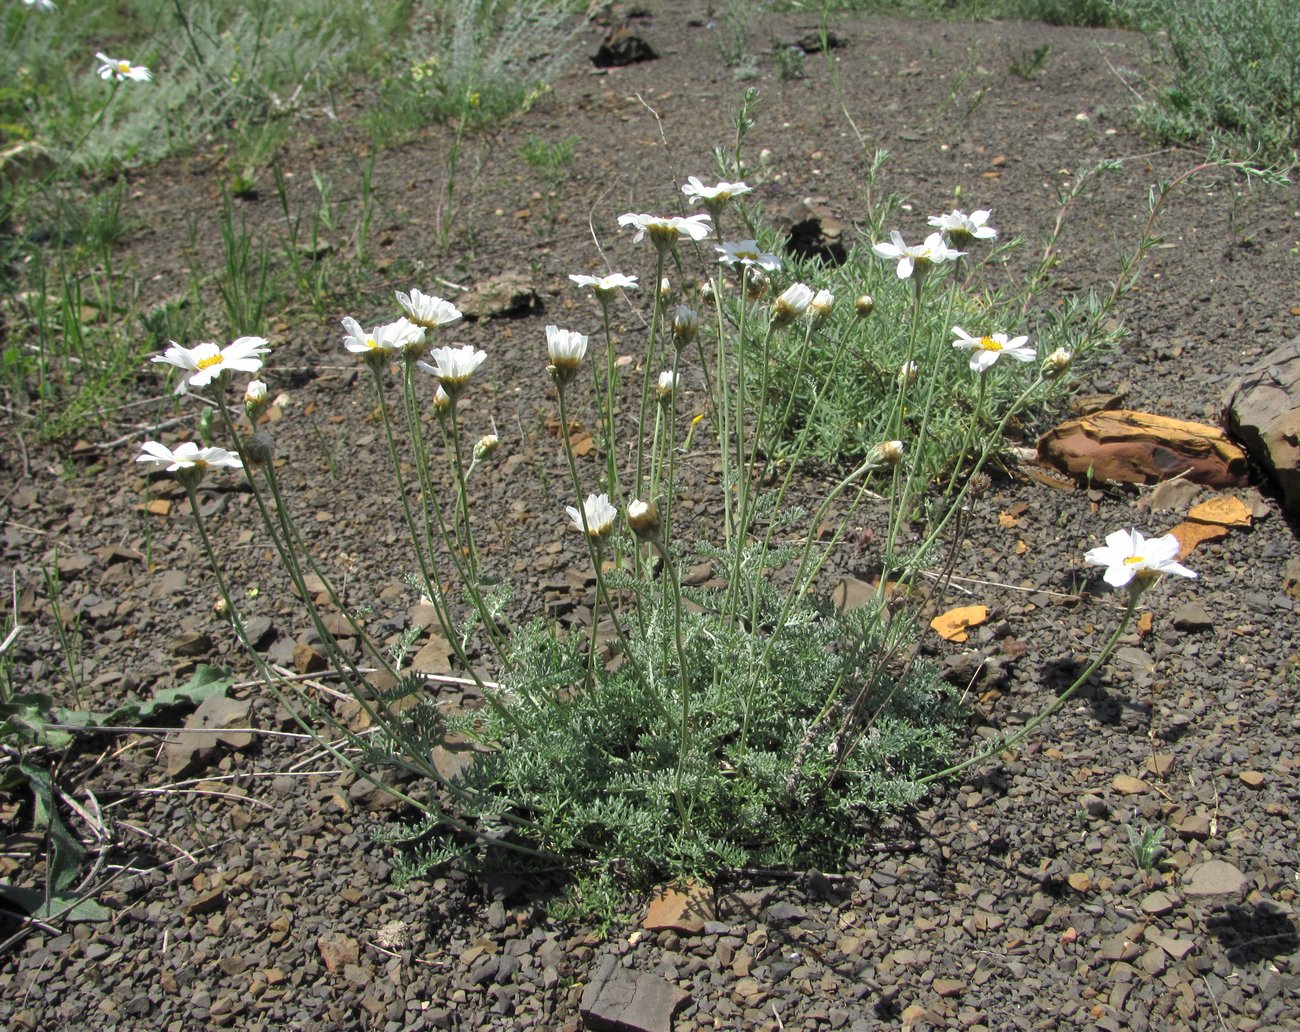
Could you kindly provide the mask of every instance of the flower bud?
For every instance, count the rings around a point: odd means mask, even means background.
[[[822,289],[817,292],[809,303],[807,311],[808,317],[813,328],[818,328],[830,317],[834,300],[834,294],[826,289]]]
[[[700,284],[698,295],[700,305],[704,308],[716,308],[716,297],[712,281],[706,281]]]
[[[874,310],[875,304],[874,298],[869,294],[863,294],[856,298],[854,304],[856,315],[860,318],[865,318],[871,315]]]
[[[752,301],[760,300],[767,294],[770,284],[770,280],[766,273],[756,267],[748,270],[745,280],[747,297]]]
[[[665,370],[659,374],[656,389],[660,403],[666,403],[670,402],[677,385],[677,374],[671,370]]]
[[[1073,356],[1071,352],[1063,348],[1058,348],[1044,359],[1042,370],[1043,376],[1049,379],[1058,379],[1068,370],[1072,362]]]
[[[910,384],[917,379],[919,370],[917,364],[913,361],[907,361],[900,369],[897,378],[900,385]]]
[[[245,455],[249,463],[253,465],[267,465],[273,461],[275,452],[274,440],[270,433],[264,430],[258,430],[245,443],[244,447]]]
[[[811,288],[801,283],[793,283],[774,300],[771,316],[772,324],[777,327],[787,326],[806,312],[814,298],[814,294]]]
[[[262,411],[268,403],[268,387],[262,380],[252,380],[246,387],[243,399],[244,407],[250,421],[255,422]]]
[[[660,519],[658,508],[654,501],[645,501],[637,499],[627,504],[626,515],[628,526],[638,538],[645,538],[657,535],[659,529]]]
[[[681,350],[690,344],[698,334],[699,322],[698,315],[694,310],[683,304],[678,304],[672,325],[672,334],[676,348]]]
[[[440,420],[445,419],[450,413],[452,399],[440,384],[436,390],[433,402],[435,414]]]
[[[892,440],[879,443],[872,449],[869,458],[874,464],[892,467],[897,466],[903,459],[905,448],[904,442],[898,440]]]
[[[499,447],[500,442],[497,434],[488,434],[481,437],[475,445],[473,451],[473,462],[477,464],[491,456]]]
[[[658,292],[659,298],[661,302],[666,303],[670,301],[672,297],[672,288],[671,283],[668,277],[663,277],[660,282]]]

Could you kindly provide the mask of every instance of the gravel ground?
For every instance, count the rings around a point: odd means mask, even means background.
[[[713,916],[694,932],[642,928],[643,900],[628,899],[626,923],[590,928],[549,918],[545,886],[457,874],[394,888],[391,851],[371,838],[392,804],[305,741],[255,686],[234,690],[248,733],[178,749],[156,733],[96,737],[52,760],[74,795],[111,835],[99,855],[111,920],[34,931],[12,947],[0,966],[0,1021],[21,1029],[581,1029],[597,981],[667,989],[676,1029],[1285,1029],[1300,1026],[1300,934],[1297,930],[1297,601],[1283,583],[1298,553],[1296,531],[1265,483],[1239,491],[1254,520],[1188,557],[1200,580],[1162,584],[1143,599],[1151,624],[1025,745],[878,828],[875,848],[835,872],[734,872],[711,886]],[[520,469],[563,470],[543,427],[553,402],[535,359],[546,322],[589,317],[564,277],[592,270],[591,226],[617,269],[641,258],[612,231],[617,213],[667,204],[686,175],[707,176],[744,86],[718,63],[718,34],[689,3],[664,0],[631,26],[658,50],[658,60],[597,74],[581,55],[542,105],[515,124],[468,142],[454,257],[429,251],[430,211],[448,137],[435,129],[379,155],[375,169],[377,266],[325,319],[294,309],[273,324],[277,372],[293,400],[276,432],[287,481],[353,599],[377,599],[396,628],[405,612],[404,554],[366,464],[377,434],[355,369],[341,360],[336,318],[413,281],[470,283],[507,270],[531,277],[542,311],[467,327],[457,340],[491,347],[497,375],[477,399],[513,434]],[[1147,185],[1196,164],[1197,154],[1157,149],[1124,124],[1130,93],[1111,69],[1141,69],[1144,45],[1132,35],[1020,25],[939,25],[844,16],[835,24],[843,100],[870,146],[892,150],[881,187],[905,194],[917,214],[948,209],[958,184],[970,207],[992,207],[1002,232],[1038,240],[1054,218],[1056,190],[1080,169],[1109,156],[1126,163],[1080,200],[1058,271],[1073,290],[1105,282],[1142,226]],[[18,676],[67,692],[38,579],[57,545],[67,603],[82,615],[88,688],[97,707],[173,685],[200,659],[251,671],[209,609],[213,594],[183,501],[130,469],[139,437],[110,446],[44,446],[5,424],[4,567],[15,571],[34,628],[22,641]],[[985,603],[992,616],[962,647],[927,638],[926,646],[969,694],[971,743],[1023,724],[1074,678],[1113,630],[1123,605],[1080,560],[1112,530],[1133,524],[1163,534],[1211,490],[1175,496],[1115,485],[1067,491],[1015,474],[978,499],[945,604]],[[1165,239],[1121,313],[1133,336],[1087,372],[1086,391],[1124,392],[1128,407],[1213,422],[1233,373],[1300,329],[1295,188],[1254,189],[1215,173],[1174,196],[1161,227]],[[779,80],[769,52],[758,63],[762,102],[752,144],[778,173],[763,197],[771,212],[810,196],[851,227],[862,167],[821,56],[807,58],[804,79]],[[183,293],[185,218],[209,219],[223,171],[217,153],[132,172],[125,259],[154,301]],[[545,474],[484,482],[484,502],[519,516],[496,527],[522,582],[518,604],[582,603],[579,547],[556,520]],[[260,591],[252,607],[271,657],[291,662],[307,623],[253,536],[248,496],[216,488],[205,493],[237,586]],[[295,202],[306,202],[313,167],[332,178],[342,205],[355,200],[361,134],[351,121],[370,99],[359,90],[336,125],[307,112],[285,156]],[[0,876],[30,884],[42,871],[27,804],[7,795]],[[550,198],[518,151],[526,137],[579,137],[570,179]],[[1154,874],[1134,866],[1128,829],[1162,828],[1167,860]],[[811,27],[796,17],[766,19],[750,45],[796,39]],[[1034,81],[1010,74],[1012,59],[1051,45]],[[279,205],[274,196],[240,202],[252,222],[273,222]],[[832,579],[867,578],[864,560],[843,556]],[[135,429],[126,409],[95,440],[110,441]],[[157,395],[154,371],[143,369],[128,401]],[[335,478],[321,475],[333,435],[343,442]],[[140,511],[148,499],[174,502],[167,514]]]

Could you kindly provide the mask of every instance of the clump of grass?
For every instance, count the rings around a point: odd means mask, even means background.
[[[468,130],[499,123],[532,107],[547,92],[549,83],[569,56],[570,42],[580,22],[565,5],[551,0],[468,0],[453,4],[432,4],[415,15],[407,48],[408,64],[401,72],[384,79],[378,104],[365,116],[372,133],[381,144],[402,138],[427,125],[454,123]]]
[[[1239,0],[1233,3],[1205,0],[1168,4],[1150,0],[1129,0],[1127,6],[1146,35],[1165,75],[1147,85],[1148,95],[1141,111],[1145,124],[1162,139],[1184,142],[1213,139],[1230,152],[1291,164],[1300,145],[1300,62],[1296,58],[1295,41],[1300,32],[1300,7],[1288,0]]]

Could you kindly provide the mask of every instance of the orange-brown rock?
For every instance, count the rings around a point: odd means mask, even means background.
[[[1130,410],[1106,410],[1065,422],[1042,436],[1038,443],[1038,461],[1080,479],[1145,484],[1157,483],[1181,475],[1194,482],[1216,487],[1240,486],[1247,481],[1247,457],[1219,427]]]

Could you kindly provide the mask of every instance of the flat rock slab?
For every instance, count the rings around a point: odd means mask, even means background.
[[[1222,860],[1212,860],[1195,866],[1188,870],[1181,887],[1188,900],[1194,902],[1208,902],[1213,901],[1236,902],[1245,897],[1249,887],[1248,878],[1235,866]]]
[[[1218,487],[1241,486],[1248,481],[1246,452],[1230,441],[1224,431],[1216,426],[1174,419],[1155,414],[1129,410],[1107,410],[1067,422],[1047,432],[1038,442],[1038,461],[1079,479],[1151,485],[1180,476],[1195,483]]]
[[[1248,453],[1278,483],[1287,511],[1300,515],[1300,337],[1267,353],[1232,386],[1226,398],[1223,418],[1230,431],[1244,444]]]
[[[588,1028],[597,1032],[671,1032],[673,1014],[688,998],[689,994],[659,976],[624,969],[615,956],[605,956],[584,992],[580,1006],[580,1013]]]

